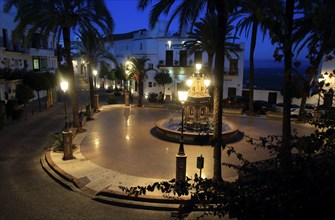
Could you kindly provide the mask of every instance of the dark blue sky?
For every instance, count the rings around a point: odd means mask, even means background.
[[[105,0],[108,7],[114,20],[115,24],[115,29],[114,34],[129,32],[135,30],[144,28],[148,28],[149,17],[151,6],[144,12],[137,11],[137,0]],[[271,43],[271,42],[267,37],[263,42],[262,36],[259,32],[258,36],[258,40],[256,46],[255,59],[272,59],[273,52],[275,48]],[[249,45],[250,39],[246,39],[245,36],[240,36],[240,41],[245,43],[245,59],[249,59]],[[178,30],[177,29],[176,21],[175,24],[169,29],[172,31]],[[305,57],[306,53],[303,51],[299,57]]]

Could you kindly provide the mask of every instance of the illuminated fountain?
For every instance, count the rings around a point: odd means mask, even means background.
[[[167,118],[162,119],[156,122],[156,129],[158,137],[165,140],[175,142],[179,142],[182,134],[183,138],[183,142],[189,144],[199,144],[206,145],[210,144],[211,138],[213,135],[213,118],[210,112],[210,96],[208,90],[208,88],[210,81],[205,75],[200,73],[201,64],[196,64],[196,73],[192,75],[192,77],[186,81],[188,87],[187,98],[183,105],[182,116],[184,116],[183,121],[181,116],[171,115]],[[222,139],[227,143],[235,141],[238,135],[238,128],[236,124],[226,120],[222,120]]]

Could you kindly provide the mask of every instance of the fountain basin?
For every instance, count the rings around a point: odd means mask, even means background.
[[[172,119],[166,118],[156,121],[156,133],[158,137],[164,140],[177,143],[180,142],[181,133],[178,129],[178,126],[176,126],[176,122],[181,121],[181,117]],[[183,133],[184,144],[203,145],[211,145],[211,141],[213,137],[213,133],[210,129],[195,131],[191,131],[186,129]],[[222,123],[222,140],[226,143],[231,143],[237,140],[239,134],[238,125],[230,121],[224,120]]]

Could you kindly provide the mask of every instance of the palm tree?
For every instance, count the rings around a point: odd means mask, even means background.
[[[206,18],[201,18],[200,21],[195,23],[194,27],[192,32],[188,34],[188,37],[195,39],[193,40],[186,41],[182,44],[191,54],[197,51],[206,52],[208,56],[208,70],[212,73],[213,62],[217,46],[217,29],[211,27],[216,27],[218,23],[217,19],[217,15],[206,14]],[[229,35],[229,33],[233,30],[233,26],[229,25],[227,32],[226,40],[225,45],[226,45],[225,56],[231,59],[232,57],[231,55],[232,53],[238,56],[238,52],[242,50],[239,44],[231,43],[237,38]],[[232,20],[231,18],[228,23],[231,24]]]
[[[192,28],[200,14],[205,10],[206,13],[212,15],[216,14],[218,18],[218,22],[216,27],[211,27],[217,29],[217,43],[214,73],[214,98],[213,121],[214,130],[213,133],[214,161],[214,170],[213,181],[216,183],[220,183],[223,181],[222,176],[222,168],[221,159],[222,149],[225,145],[222,141],[222,109],[223,87],[224,64],[225,48],[226,37],[228,29],[228,18],[230,13],[235,9],[237,1],[211,0],[194,0],[191,5],[189,0],[178,1],[174,0],[159,0],[153,7],[150,14],[149,24],[152,29],[161,14],[167,15],[172,7],[171,7],[175,2],[179,3],[172,13],[168,21],[167,30],[175,18],[179,15],[179,31],[180,33],[189,26]],[[138,0],[138,9],[143,10],[153,1],[150,0]]]
[[[328,19],[333,16],[333,9],[335,6],[335,2],[331,0],[314,0],[312,1],[305,1],[300,3],[298,7],[302,10],[304,16],[300,17],[296,19],[294,25],[295,29],[294,38],[296,44],[296,48],[298,48],[298,53],[307,45],[309,52],[308,57],[310,61],[310,65],[306,71],[309,77],[308,80],[308,86],[311,87],[314,80],[318,73],[318,69],[324,56],[331,53],[335,51],[335,23],[333,19]],[[304,109],[309,91],[303,94],[301,101],[299,116],[299,120],[302,120]]]
[[[128,79],[128,77],[126,73],[126,69],[124,65],[121,63],[119,64],[117,64],[115,70],[114,69],[114,74],[117,80],[120,81],[123,86],[124,87],[125,84]],[[123,88],[125,89],[129,89],[130,88]]]
[[[97,108],[96,104],[94,100],[95,90],[94,92],[93,77],[93,71],[96,67],[98,63],[98,59],[102,57],[102,55],[104,52],[104,44],[103,38],[99,33],[94,31],[94,30],[90,28],[88,29],[81,29],[79,32],[78,36],[80,40],[80,41],[76,42],[74,46],[75,49],[79,50],[79,54],[78,55],[84,59],[88,66],[88,75],[90,91],[90,95],[91,105],[93,109]]]
[[[283,98],[283,110],[282,133],[282,138],[281,147],[278,156],[280,163],[283,168],[288,168],[292,166],[292,162],[291,127],[291,101],[292,97],[291,93],[292,79],[292,62],[293,54],[292,50],[293,42],[293,30],[294,12],[296,0],[286,0],[285,2],[283,1],[274,2],[272,5],[273,16],[267,18],[266,23],[273,43],[279,44],[279,48],[282,50],[284,59],[284,75]]]
[[[59,42],[60,36],[63,36],[66,65],[67,70],[65,74],[69,79],[73,116],[74,127],[80,128],[77,95],[75,84],[74,72],[73,68],[70,45],[71,41],[71,30],[79,26],[83,29],[91,28],[95,30],[100,29],[106,37],[110,37],[112,35],[114,24],[113,20],[105,4],[104,0],[56,0],[52,1],[46,0],[29,0],[25,1],[17,0],[9,0],[5,2],[4,11],[7,12],[13,7],[18,8],[15,20],[19,23],[15,29],[15,36],[22,36],[28,30],[27,34],[25,38],[25,42],[31,42],[34,34],[37,32],[45,36],[49,36],[53,32],[55,41],[56,37]]]
[[[149,61],[149,58],[145,57],[132,57],[128,59],[128,60],[131,67],[129,70],[129,77],[132,77],[137,81],[138,85],[139,96],[138,97],[138,107],[142,107],[142,102],[144,90],[144,86],[143,82],[145,77],[146,77],[146,72],[150,69],[146,69],[145,66],[146,62]]]
[[[263,33],[263,37],[266,32],[266,28],[263,23],[264,17],[271,15],[271,1],[267,0],[242,0],[239,4],[239,9],[237,15],[241,17],[236,26],[236,31],[241,35],[242,31],[246,31],[245,32],[247,38],[251,28],[250,50],[249,59],[249,75],[250,73],[249,80],[249,114],[252,115],[254,114],[253,106],[254,94],[254,55],[257,39],[257,35],[259,27]]]
[[[170,72],[166,71],[168,72],[162,71],[155,74],[154,78],[158,85],[162,85],[163,89],[162,91],[163,97],[162,97],[164,100],[165,89],[165,85],[169,84],[173,82],[172,78],[169,73]]]

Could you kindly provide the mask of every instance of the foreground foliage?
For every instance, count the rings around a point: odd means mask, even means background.
[[[134,196],[142,195],[149,191],[159,190],[167,197],[177,197],[190,194],[190,199],[181,204],[180,208],[179,217],[185,216],[192,211],[202,209],[203,213],[200,217],[207,215],[227,216],[242,219],[322,219],[335,214],[335,210],[330,208],[335,202],[335,152],[335,138],[334,119],[326,118],[313,124],[318,128],[309,136],[299,136],[295,134],[290,138],[290,143],[297,153],[293,154],[292,160],[293,164],[289,169],[281,165],[277,155],[280,150],[282,137],[271,135],[266,137],[254,138],[248,138],[248,142],[256,148],[268,149],[270,154],[274,155],[272,159],[251,163],[246,159],[231,146],[226,147],[228,155],[234,155],[240,160],[240,164],[222,164],[238,171],[239,178],[233,182],[216,183],[211,179],[201,179],[196,174],[193,180],[189,179],[185,182],[175,182],[175,178],[166,182],[158,182],[148,186],[140,186],[128,188],[120,187],[124,192]]]

